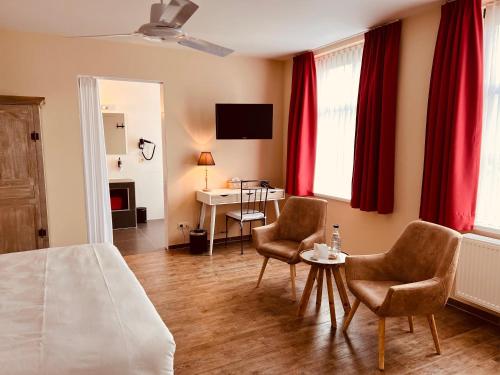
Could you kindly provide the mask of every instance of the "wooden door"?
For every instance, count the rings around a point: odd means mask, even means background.
[[[0,253],[29,250],[48,247],[48,234],[42,152],[41,145],[39,107],[44,98],[12,97],[0,96]]]

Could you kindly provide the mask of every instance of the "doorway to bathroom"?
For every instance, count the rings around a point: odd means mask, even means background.
[[[127,255],[164,249],[166,244],[164,162],[163,94],[163,84],[156,82],[146,82],[103,78],[98,80],[99,94],[106,153],[107,176],[109,181],[109,191],[113,230],[113,242],[123,255]]]

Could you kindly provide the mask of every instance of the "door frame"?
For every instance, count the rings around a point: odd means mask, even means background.
[[[35,140],[36,160],[37,169],[36,174],[36,181],[35,181],[38,192],[36,192],[39,206],[39,215],[36,219],[39,226],[38,230],[45,229],[47,235],[43,236],[37,235],[38,240],[37,241],[38,249],[42,248],[46,248],[50,246],[46,192],[45,177],[45,171],[43,153],[42,137],[41,122],[41,118],[40,114],[41,108],[45,103],[45,97],[18,96],[0,95],[0,105],[5,105],[30,106],[32,109],[34,131],[39,134],[39,139]]]
[[[131,82],[150,83],[159,84],[160,88],[161,115],[162,145],[163,177],[164,207],[164,234],[165,241],[164,248],[168,250],[168,241],[169,237],[168,232],[168,188],[167,182],[168,178],[167,157],[167,130],[165,117],[165,83],[160,80],[152,80],[128,78],[124,78],[108,76],[84,75],[78,75],[77,80],[81,77],[91,77],[97,80],[109,80]],[[91,198],[89,194],[92,194],[85,189],[85,193],[87,198]],[[83,155],[84,160],[90,161],[88,155]],[[109,178],[107,175],[107,182],[109,186]],[[81,142],[85,142],[84,138]],[[86,207],[87,211],[90,208]],[[88,202],[92,200],[87,199]]]

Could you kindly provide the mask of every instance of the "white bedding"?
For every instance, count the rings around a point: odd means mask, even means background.
[[[97,244],[47,249],[0,255],[0,373],[12,375],[44,374],[49,375],[78,375],[82,374],[103,375],[155,375],[172,374],[175,345],[173,338],[139,283],[116,248],[109,244]]]

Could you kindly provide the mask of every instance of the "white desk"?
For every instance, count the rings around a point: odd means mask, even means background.
[[[240,189],[214,189],[208,192],[200,190],[196,192],[196,197],[197,201],[201,202],[200,218],[199,222],[200,228],[203,228],[205,219],[206,207],[210,205],[211,211],[209,236],[210,234],[210,255],[212,255],[215,230],[216,209],[218,205],[236,204],[240,204],[241,199],[240,196]],[[284,189],[275,188],[275,189],[268,189],[267,201],[273,201],[277,218],[279,215],[279,208],[278,201],[285,199],[285,194]]]

